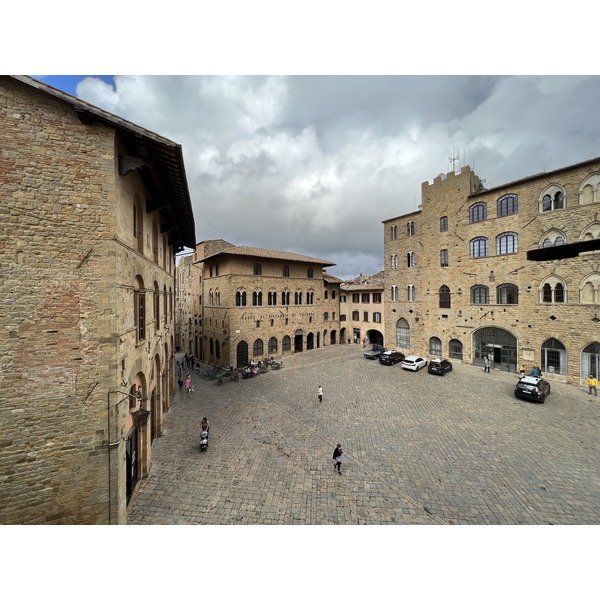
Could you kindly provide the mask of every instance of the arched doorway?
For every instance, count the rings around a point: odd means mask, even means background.
[[[327,330],[324,330],[322,339],[323,341],[323,346],[324,348],[327,344]]]
[[[384,336],[381,332],[375,329],[371,329],[366,332],[367,344],[374,344],[383,345]]]
[[[473,364],[483,366],[486,356],[492,363],[493,367],[505,371],[517,373],[517,338],[512,334],[506,330],[494,327],[487,327],[479,330],[473,334]]]
[[[463,345],[461,341],[457,339],[452,339],[449,343],[449,357],[462,360],[463,358]]]
[[[314,349],[314,334],[311,332],[307,334],[307,350]]]
[[[340,344],[345,344],[346,342],[346,328],[342,328],[340,331]]]
[[[540,366],[543,372],[552,373],[560,375],[567,375],[567,358],[565,346],[558,340],[554,338],[550,338],[543,343],[541,347],[541,362]]]
[[[237,358],[236,356],[237,363],[236,365],[238,368],[248,366],[248,343],[242,340],[238,343],[236,351]]]
[[[334,330],[333,329],[330,333],[330,337],[331,345],[337,344],[336,343],[336,331]]]

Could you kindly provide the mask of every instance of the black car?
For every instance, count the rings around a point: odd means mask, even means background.
[[[448,360],[444,359],[433,358],[429,363],[428,369],[428,373],[443,376],[448,372],[452,370],[452,364]]]
[[[392,350],[386,350],[380,355],[379,360],[380,364],[392,365],[396,363],[404,360],[405,356],[404,354],[398,351]]]
[[[527,376],[523,376],[517,383],[514,390],[514,396],[518,398],[536,401],[540,403],[544,403],[551,390],[549,382],[539,377]]]

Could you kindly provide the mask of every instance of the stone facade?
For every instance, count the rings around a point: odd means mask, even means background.
[[[356,278],[341,285],[340,311],[342,344],[346,342],[362,343],[364,347],[369,344],[384,344],[384,320],[385,308],[384,279],[385,275],[383,271],[371,276],[360,275]]]
[[[324,267],[335,264],[327,261],[291,253],[232,245],[222,240],[208,240],[197,245],[195,266],[200,268],[193,271],[195,312],[199,326],[195,334],[199,341],[196,353],[203,361],[221,367],[243,367],[252,359],[257,361],[269,356],[282,357],[287,353],[310,350],[339,341],[339,280],[324,271]]]
[[[386,341],[402,351],[430,356],[440,355],[480,366],[487,355],[497,368],[515,372],[522,364],[528,372],[533,366],[541,366],[546,378],[577,384],[584,382],[590,372],[598,373],[600,349],[599,289],[600,285],[600,191],[600,158],[546,173],[542,173],[487,190],[469,166],[422,184],[422,204],[418,211],[384,221],[384,237],[386,308],[385,321]]]
[[[175,346],[183,352],[197,356],[194,343],[195,337],[195,328],[197,325],[197,316],[194,310],[194,283],[193,279],[194,263],[194,255],[189,255],[181,258],[176,269],[176,292],[175,296],[176,314],[175,337]]]
[[[0,77],[0,322],[0,393],[2,400],[0,408],[0,522],[6,524],[114,524],[126,522],[126,506],[138,480],[150,472],[151,440],[160,435],[172,388],[174,328],[173,297],[174,253],[186,245],[195,246],[193,219],[180,146],[55,89],[25,77]]]

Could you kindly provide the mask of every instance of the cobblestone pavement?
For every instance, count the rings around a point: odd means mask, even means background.
[[[495,371],[486,375],[481,368],[454,362],[454,370],[444,377],[403,370],[400,365],[388,366],[364,359],[357,345],[335,345],[286,357],[283,369],[223,385],[193,374],[193,393],[175,393],[162,436],[152,446],[153,464],[149,478],[142,481],[129,507],[128,522],[135,524],[600,524],[600,472],[598,456],[599,398],[587,395],[587,389],[555,383],[545,405],[515,399],[512,392],[517,375]],[[201,417],[208,416],[211,425],[209,449],[201,455],[198,448]],[[334,471],[331,457],[337,442],[345,449],[341,477]],[[317,402],[318,385],[324,388],[323,403]]]

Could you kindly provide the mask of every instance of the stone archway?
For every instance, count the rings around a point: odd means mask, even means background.
[[[517,372],[517,338],[507,330],[495,327],[485,327],[473,333],[473,364],[483,366],[485,362],[485,358],[489,358],[494,368],[515,373]]]

